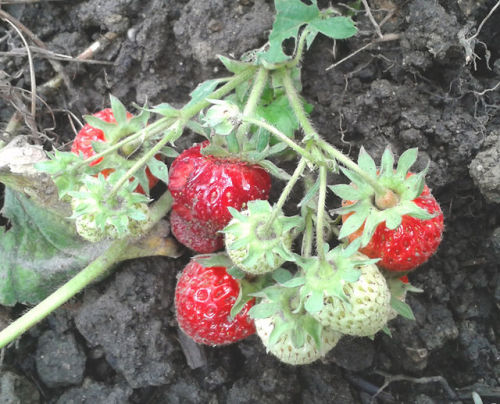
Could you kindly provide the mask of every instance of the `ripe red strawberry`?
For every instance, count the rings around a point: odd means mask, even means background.
[[[240,287],[238,281],[228,274],[225,267],[206,267],[196,261],[192,260],[184,269],[178,281],[175,293],[175,302],[179,327],[196,342],[212,346],[228,344],[237,341],[255,333],[255,326],[253,321],[248,315],[248,310],[255,304],[255,299],[248,301],[234,318],[230,317],[230,312],[239,295]]]
[[[342,214],[343,224],[339,235],[340,239],[347,236],[350,243],[359,238],[362,247],[359,251],[371,258],[380,258],[377,265],[398,277],[424,263],[437,249],[442,239],[443,226],[443,215],[439,205],[424,182],[425,171],[415,174],[408,171],[417,159],[417,149],[410,149],[402,154],[395,170],[393,156],[389,149],[384,152],[379,170],[365,150],[361,149],[358,161],[359,166],[385,193],[377,194],[374,186],[359,175],[347,169],[342,170],[353,182],[349,185],[337,185],[330,188],[343,199],[342,208],[337,211]]]
[[[86,123],[78,133],[73,141],[71,151],[76,154],[82,154],[85,159],[91,157],[96,154],[96,153],[92,146],[92,142],[106,142],[107,140],[103,130],[94,127]],[[110,123],[117,123],[111,108],[107,108],[92,115],[103,121]],[[158,183],[158,179],[152,175],[148,168],[146,169],[146,173],[149,183],[150,189]],[[114,170],[111,169],[105,169],[100,172],[106,177]],[[94,166],[98,164],[102,161],[102,157],[91,162],[89,166]],[[136,188],[136,192],[144,193],[143,189],[140,185]],[[127,111],[127,118],[129,119],[134,116]],[[160,154],[156,157],[160,160]]]
[[[239,210],[243,209],[248,201],[268,198],[271,182],[269,174],[262,167],[232,158],[224,158],[201,154],[201,148],[207,146],[208,142],[196,145],[186,150],[173,161],[170,170],[169,189],[174,199],[173,210],[172,232],[179,242],[198,252],[203,253],[212,252],[223,247],[223,237],[217,233],[224,228],[232,218],[229,207]]]
[[[372,258],[378,258],[382,259],[376,264],[380,267],[392,272],[404,272],[412,270],[427,261],[436,251],[442,239],[442,234],[444,225],[442,212],[438,203],[432,195],[428,187],[424,186],[422,194],[413,201],[417,206],[436,216],[430,219],[424,220],[406,215],[403,215],[401,223],[396,229],[390,229],[386,227],[385,222],[377,226],[369,243],[358,251]],[[350,242],[363,235],[364,225],[359,229],[348,236]],[[349,213],[342,217],[343,223],[353,213]],[[351,205],[354,201],[344,201],[343,205]]]

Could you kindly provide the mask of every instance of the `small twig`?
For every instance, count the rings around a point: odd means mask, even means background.
[[[3,0],[5,1],[0,1],[0,5],[20,4],[29,3],[37,3],[42,1],[40,0]],[[64,1],[66,0],[45,0],[42,2],[55,2]]]
[[[339,61],[326,68],[326,71],[330,70],[336,67],[364,50],[373,45],[377,43],[397,40],[400,38],[400,34],[392,33],[388,34],[386,34],[381,38],[372,41],[366,44],[360,48],[350,54]]]
[[[456,400],[458,396],[455,391],[451,388],[449,384],[445,378],[441,376],[436,376],[416,378],[408,376],[402,375],[392,375],[382,371],[375,371],[376,374],[383,376],[385,380],[384,383],[372,397],[371,403],[373,403],[376,397],[392,383],[398,381],[405,381],[418,384],[440,383],[446,392],[450,399]]]
[[[30,74],[31,90],[31,114],[30,118],[31,124],[31,130],[36,133],[36,101],[37,97],[36,92],[36,78],[34,69],[34,65],[32,55],[28,43],[20,29],[11,21],[8,19],[3,19],[17,32],[25,46],[28,58]]]
[[[494,91],[498,88],[500,87],[500,80],[493,88],[489,88],[482,91],[481,92],[473,91],[473,94],[477,96],[484,96],[486,93]]]
[[[71,62],[94,64],[112,65],[114,62],[96,60],[92,59],[85,59],[87,60],[80,59],[66,55],[57,53],[41,48],[34,46],[30,47],[31,52],[42,57],[49,59]],[[13,49],[9,51],[0,52],[0,56],[17,56],[22,57],[26,56],[27,52],[23,49]]]
[[[367,1],[368,0],[361,0],[363,4],[367,15],[375,29],[376,32],[380,39],[382,39],[384,37],[381,31],[381,29],[379,25],[376,21],[372,13],[369,5]]]

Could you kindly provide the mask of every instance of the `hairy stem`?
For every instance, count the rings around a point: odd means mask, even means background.
[[[264,232],[268,232],[271,228],[272,224],[279,214],[292,190],[295,185],[301,176],[306,166],[307,160],[302,157],[299,162],[292,176],[283,190],[278,200],[274,206],[271,216],[264,226],[263,229]]]
[[[313,127],[305,112],[302,102],[293,84],[289,70],[285,69],[283,73],[283,83],[291,106],[298,120],[300,125],[303,129],[307,139],[311,139],[316,145],[320,147],[333,158],[348,168],[360,175],[374,190],[377,195],[382,196],[387,194],[388,190],[380,184],[363,170],[358,165],[345,155],[327,142],[323,140]]]
[[[321,166],[319,169],[319,188],[317,210],[316,235],[316,246],[317,254],[321,261],[325,261],[326,260],[324,248],[324,227],[325,205],[326,199],[327,177],[327,172],[325,166]]]
[[[168,134],[164,136],[161,140],[138,160],[135,163],[119,180],[114,186],[110,193],[108,197],[112,198],[127,181],[152,158],[165,146],[168,142],[173,141],[179,137],[184,127],[183,123],[180,121],[176,121],[167,131]]]
[[[117,263],[123,260],[124,253],[134,242],[127,239],[115,240],[106,251],[102,255],[92,262],[75,276],[37,305],[0,332],[0,348],[3,348],[33,326],[42,320],[82,290],[93,281],[104,275]],[[154,222],[158,221],[161,218],[170,210],[172,203],[171,195],[167,192],[154,204],[151,210],[151,214]]]
[[[267,83],[268,77],[268,69],[260,68],[256,74],[253,86],[243,111],[243,115],[250,118],[254,117],[256,109],[261,98],[262,93]],[[241,149],[244,141],[245,141],[247,132],[251,123],[245,122],[237,129],[236,137],[238,141],[239,147]]]
[[[313,226],[312,211],[308,209],[305,219],[305,227],[303,235],[301,250],[301,256],[306,258],[311,256],[312,251],[313,237]]]
[[[244,122],[248,122],[250,124],[258,126],[270,132],[284,143],[285,143],[293,150],[298,154],[305,158],[309,161],[314,163],[315,162],[314,158],[309,151],[300,146],[282,132],[270,124],[265,121],[261,119],[251,118],[243,116],[242,119]]]

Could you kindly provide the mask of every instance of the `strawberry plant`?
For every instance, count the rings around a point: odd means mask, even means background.
[[[111,109],[86,118],[88,123],[76,138],[71,152],[51,151],[48,160],[37,164],[38,171],[51,175],[61,201],[71,212],[63,222],[90,243],[108,243],[100,256],[36,307],[0,333],[2,347],[123,259],[165,251],[148,249],[148,239],[168,212],[173,236],[189,249],[205,255],[194,257],[181,274],[175,291],[178,326],[198,343],[223,346],[256,332],[269,352],[288,364],[307,364],[325,355],[343,335],[372,336],[381,330],[388,332],[387,322],[397,313],[413,319],[410,307],[404,302],[407,291],[418,291],[401,277],[426,261],[437,249],[443,233],[443,215],[425,182],[425,170],[419,173],[408,172],[417,159],[417,149],[406,150],[396,163],[392,152],[386,148],[379,167],[362,147],[356,163],[321,137],[308,117],[312,107],[301,98],[301,60],[318,33],[337,40],[355,35],[356,26],[350,17],[337,15],[331,10],[320,10],[314,0],[308,6],[299,0],[275,0],[276,18],[267,44],[235,61],[224,56],[219,59],[233,76],[209,80],[197,86],[187,104],[178,110],[167,103],[141,108],[138,116],[132,116],[118,100],[111,96]],[[175,150],[175,141],[190,131],[204,139],[179,154]],[[155,202],[151,197],[150,189],[159,180],[169,187]],[[300,189],[304,192],[296,208],[285,202]],[[271,188],[285,183],[277,200],[269,200]],[[330,174],[344,174],[347,183],[329,183]],[[296,168],[290,174],[282,163],[293,159]],[[332,202],[335,195],[343,200],[335,210]],[[286,39],[295,45],[288,52]],[[166,159],[174,159],[168,169]]]

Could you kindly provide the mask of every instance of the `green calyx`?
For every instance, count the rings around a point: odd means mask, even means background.
[[[83,177],[83,185],[79,191],[71,191],[67,193],[72,197],[71,204],[74,212],[71,218],[75,219],[77,230],[82,237],[90,241],[95,242],[108,238],[119,239],[126,237],[137,237],[142,235],[150,222],[147,204],[150,200],[144,195],[134,192],[137,185],[137,181],[130,182],[121,188],[115,195],[110,197],[110,191],[113,184],[123,173],[118,171],[111,174],[107,179],[101,173],[97,177],[89,176]]]
[[[325,261],[321,260],[317,257],[302,258],[297,264],[302,267],[305,274],[305,281],[300,290],[301,299],[307,312],[314,315],[323,309],[325,298],[338,298],[347,305],[349,304],[349,299],[344,290],[346,284],[357,282],[361,275],[361,267],[368,265],[375,264],[379,259],[369,259],[356,252],[359,247],[359,242],[355,241],[345,248],[342,246],[338,246],[332,250],[327,252]]]
[[[273,220],[273,209],[267,201],[261,200],[249,201],[246,210],[242,212],[229,208],[233,218],[223,231],[225,235],[225,240],[227,253],[235,265],[244,271],[251,274],[261,274],[270,272],[282,265],[286,261],[294,261],[294,256],[290,250],[297,228],[302,227],[303,221],[300,216],[286,217],[280,212]]]
[[[255,294],[256,297],[261,297],[261,301],[249,310],[249,316],[255,320],[272,319],[273,329],[270,334],[268,345],[269,349],[278,342],[285,334],[290,338],[292,343],[295,348],[299,348],[303,347],[308,335],[314,340],[315,344],[318,349],[322,346],[321,339],[322,327],[320,323],[307,313],[299,305],[298,292],[298,288],[285,288],[281,286],[271,286]]]
[[[116,143],[120,140],[129,135],[138,132],[146,127],[148,121],[151,113],[143,107],[139,115],[128,118],[125,106],[114,96],[110,95],[110,103],[116,123],[112,123],[104,121],[94,116],[90,115],[84,116],[85,121],[90,125],[95,128],[102,130],[108,143],[112,144]],[[131,153],[134,150],[130,150]]]
[[[394,230],[401,224],[403,216],[407,215],[423,220],[431,219],[435,216],[414,203],[414,199],[418,198],[423,192],[425,184],[425,175],[428,168],[417,174],[408,175],[410,167],[416,162],[418,152],[416,148],[407,150],[400,157],[395,170],[394,167],[394,157],[389,147],[384,152],[378,170],[374,161],[362,147],[358,159],[358,166],[370,177],[386,190],[385,195],[377,194],[373,187],[358,174],[351,170],[341,167],[342,172],[351,180],[351,185],[341,184],[329,187],[334,193],[345,201],[354,202],[335,211],[340,215],[350,214],[343,224],[339,234],[340,239],[346,237],[360,229],[364,225],[361,241],[361,247],[367,245],[372,237],[378,225],[385,222],[385,226],[390,230]]]

